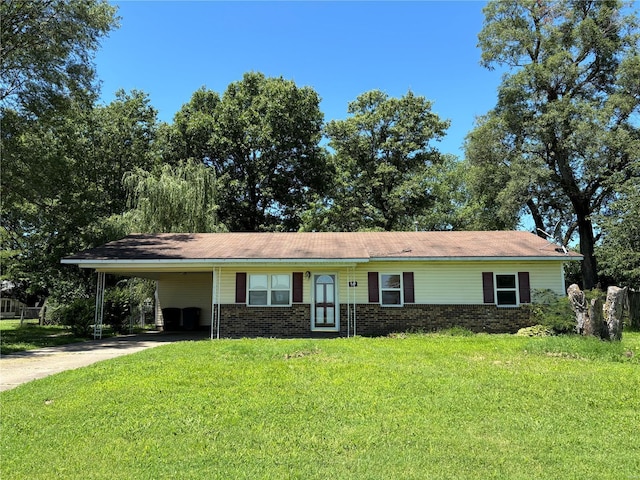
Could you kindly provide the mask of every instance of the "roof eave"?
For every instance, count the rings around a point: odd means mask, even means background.
[[[421,257],[371,257],[369,261],[579,261],[583,259],[583,256],[570,255],[564,256],[446,256],[431,257],[427,256]]]

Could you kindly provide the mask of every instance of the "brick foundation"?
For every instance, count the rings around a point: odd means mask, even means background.
[[[459,326],[475,332],[500,333],[514,333],[519,329],[533,324],[528,308],[499,308],[494,305],[441,305],[407,304],[400,308],[385,307],[375,304],[357,304],[356,309],[357,335],[365,336],[381,336],[395,332],[418,331],[432,331]],[[340,332],[312,332],[310,328],[311,321],[310,306],[305,304],[295,304],[290,307],[250,307],[240,304],[226,304],[221,306],[220,336],[226,338],[253,337],[299,338],[347,336],[347,305],[341,305],[341,313]]]

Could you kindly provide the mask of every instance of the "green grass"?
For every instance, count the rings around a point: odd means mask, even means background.
[[[176,343],[39,380],[0,394],[1,408],[0,470],[3,478],[154,479],[162,478],[279,479],[458,479],[462,478],[555,479],[631,479],[640,475],[640,333],[626,333],[619,345],[575,337],[556,339],[493,335],[398,335],[391,338],[316,340],[225,340]]]
[[[22,351],[83,341],[88,339],[76,337],[65,326],[39,326],[38,320],[29,319],[24,321],[22,327],[20,320],[0,320],[0,354],[7,354]]]

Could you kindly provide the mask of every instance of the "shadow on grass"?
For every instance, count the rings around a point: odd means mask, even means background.
[[[0,325],[0,354],[4,355],[11,354],[21,354],[21,356],[30,356],[30,351],[48,347],[61,347],[66,351],[88,351],[102,349],[106,347],[113,348],[127,348],[139,341],[165,343],[178,341],[201,340],[209,337],[208,332],[201,331],[185,332],[168,332],[144,331],[131,334],[115,336],[109,332],[104,332],[102,340],[95,340],[91,337],[82,337],[74,336],[72,332],[63,326],[42,326],[30,322],[20,326],[19,321],[10,324],[3,321]]]
[[[16,325],[3,325],[0,329],[0,353],[2,355],[46,347],[63,345],[71,343],[84,342],[88,338],[78,337],[74,336],[69,330],[62,326],[41,326],[31,323],[26,323],[20,327],[19,321]]]

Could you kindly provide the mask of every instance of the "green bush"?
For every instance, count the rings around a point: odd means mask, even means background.
[[[128,333],[131,310],[131,295],[129,289],[116,286],[116,287],[108,289],[105,295],[104,314],[104,323],[110,326],[115,333]]]
[[[82,337],[86,337],[90,336],[94,322],[94,314],[95,304],[93,300],[89,299],[76,299],[69,304],[57,306],[51,309],[51,313],[52,321],[57,324],[63,325],[69,328],[75,336]]]
[[[538,290],[533,292],[531,308],[532,315],[537,324],[551,329],[558,334],[575,333],[576,322],[575,315],[572,309],[568,298],[557,294],[550,290]]]

